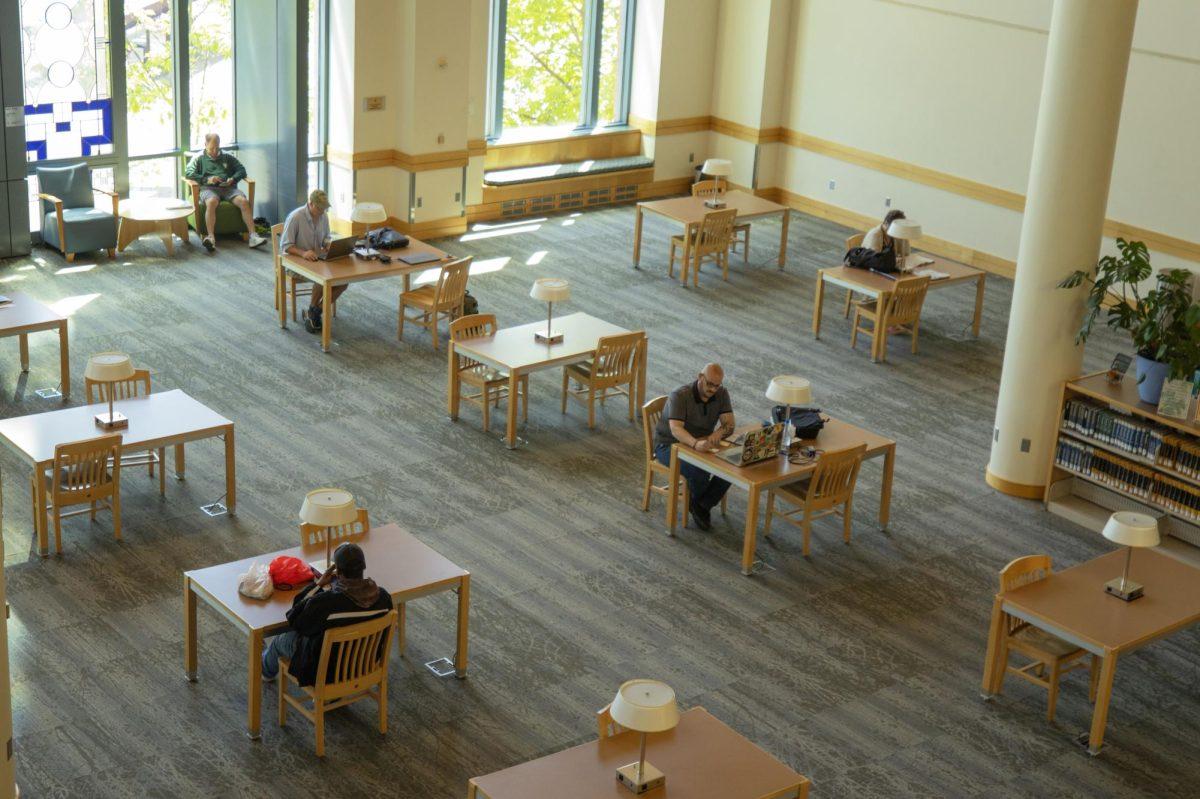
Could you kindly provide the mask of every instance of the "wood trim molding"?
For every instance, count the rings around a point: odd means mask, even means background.
[[[350,153],[326,147],[326,162],[339,167],[357,170],[393,167],[415,172],[464,167],[468,162],[469,154],[467,150],[449,151],[415,155],[410,155],[394,149]]]
[[[470,139],[467,143],[467,149],[468,157],[473,157],[485,155],[487,148],[487,143],[486,139]]]
[[[995,475],[988,468],[985,472],[985,479],[988,485],[1002,493],[1019,498],[1034,499],[1042,499],[1045,493],[1045,486],[1039,486],[1017,483],[1006,480]]]
[[[456,235],[466,232],[467,221],[465,216],[456,216],[447,218],[427,220],[410,224],[406,221],[390,216],[385,224],[399,232],[414,236],[423,240],[428,239]],[[359,224],[330,215],[330,228],[340,235],[359,235],[365,232],[368,226],[364,224]]]

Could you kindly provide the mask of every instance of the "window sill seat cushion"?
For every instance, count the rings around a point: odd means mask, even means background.
[[[491,186],[505,186],[574,177],[578,177],[652,167],[654,162],[648,157],[639,155],[613,158],[549,164],[516,168],[488,171],[484,173],[484,184]]]

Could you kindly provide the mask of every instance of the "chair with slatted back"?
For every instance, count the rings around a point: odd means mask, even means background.
[[[500,400],[508,396],[509,374],[492,368],[455,351],[455,366],[460,382],[478,389],[477,393],[460,392],[460,398],[481,407],[483,430],[488,433],[490,427],[490,410],[493,405],[498,408]],[[495,335],[497,327],[496,317],[492,314],[474,314],[453,320],[449,326],[450,339],[454,341]],[[518,377],[518,391],[522,409],[522,421],[528,421],[528,374]]]
[[[325,715],[331,710],[368,698],[374,699],[378,706],[378,726],[381,734],[387,733],[387,680],[392,632],[396,625],[396,610],[391,610],[373,619],[354,624],[327,629],[324,633],[314,686],[300,686],[296,678],[288,673],[289,660],[281,657],[279,661],[279,676],[278,720],[281,727],[285,726],[288,705],[315,724],[316,756],[324,757]],[[293,694],[289,688],[295,683],[301,694]],[[311,709],[305,706],[305,702],[311,702]]]
[[[107,402],[109,386],[113,387],[113,400],[129,399],[148,395],[151,391],[151,381],[149,369],[136,369],[132,378],[111,383],[91,380],[85,376],[85,389],[88,404]],[[158,467],[160,494],[165,495],[165,482],[166,472],[165,447],[143,453],[122,455],[122,467],[147,465],[149,477],[154,478],[156,466]]]
[[[350,523],[331,528],[305,523],[300,523],[300,544],[302,549],[307,550],[325,549],[327,530],[329,530],[329,548],[334,549],[344,541],[358,539],[370,531],[369,515],[366,508],[357,508],[357,520]]]
[[[642,510],[648,511],[652,491],[667,498],[670,488],[669,484],[660,486],[654,484],[654,476],[659,475],[669,480],[670,469],[655,458],[655,448],[654,441],[655,431],[666,405],[668,397],[664,395],[647,401],[642,408],[642,420],[645,467],[643,501]],[[690,492],[687,480],[679,480],[681,502],[679,506],[682,526],[687,526],[690,503]],[[727,511],[727,494],[721,498],[721,510],[724,515]]]
[[[777,515],[785,521],[802,528],[802,553],[806,558],[810,552],[811,522],[828,515],[835,514],[843,516],[843,539],[848,544],[851,536],[853,494],[860,467],[866,451],[866,443],[855,447],[822,454],[819,458],[815,469],[807,481],[771,490],[768,495],[765,534],[769,537],[773,518]],[[794,510],[775,512],[775,499],[793,506]]]
[[[618,724],[612,719],[610,711],[611,704],[597,711],[598,738],[602,740],[624,732],[627,729]]]
[[[728,258],[737,211],[732,208],[706,213],[692,240],[691,259],[692,276],[694,285],[698,286],[700,268],[703,260],[711,260],[722,268],[723,279],[728,281]],[[675,261],[683,257],[685,234],[671,236],[669,255],[669,276],[673,277]],[[681,267],[685,272],[684,279],[686,283],[686,271],[690,266],[685,263]]]
[[[846,252],[856,247],[862,246],[866,234],[858,233],[846,238],[845,242]],[[849,316],[853,301],[855,297],[855,293],[852,289],[847,289],[846,297],[844,307],[844,318],[848,318]]]
[[[1060,679],[1065,673],[1089,666],[1083,660],[1088,652],[1020,619],[1006,614],[1001,660],[1005,665],[1005,673],[1011,673],[1048,690],[1047,721],[1054,721]],[[1044,555],[1032,555],[1014,559],[1000,571],[999,582],[1001,592],[1006,592],[1044,579],[1053,572],[1051,557]],[[1099,659],[1093,656],[1090,663],[1089,700],[1094,702],[1097,684]],[[1008,665],[1009,651],[1016,651],[1032,659],[1030,663],[1020,667]]]
[[[741,245],[744,263],[748,263],[751,229],[750,223],[734,224],[730,248],[731,252],[736,252],[739,245]],[[719,183],[713,179],[706,179],[693,183],[691,189],[693,197],[702,197],[706,199],[725,195],[726,182]]]
[[[33,491],[35,514],[50,512],[54,523],[56,553],[62,554],[61,531],[61,519],[88,513],[93,522],[98,509],[106,508],[112,512],[114,537],[121,541],[120,500],[121,434],[110,434],[80,441],[60,444],[55,447],[53,466],[47,477],[50,483],[47,506],[41,510],[36,507],[36,486]],[[63,513],[64,508],[78,505],[89,507]]]
[[[427,285],[401,293],[399,303],[398,328],[398,338],[402,338],[405,321],[411,322],[429,329],[434,349],[438,349],[438,320],[443,317],[451,321],[461,316],[464,302],[472,256],[445,264],[442,268],[435,285]],[[407,316],[404,308],[412,306],[420,312],[414,316]]]
[[[896,287],[888,296],[886,311],[881,317],[878,300],[860,302],[856,307],[852,328],[851,343],[852,349],[856,345],[858,333],[862,332],[870,337],[872,344],[872,352],[876,351],[875,338],[882,337],[877,349],[879,353],[877,360],[886,360],[888,334],[907,333],[912,337],[911,352],[917,354],[920,316],[930,281],[929,277],[908,277],[896,281]],[[860,321],[870,321],[870,328],[861,326]]]
[[[290,302],[293,322],[298,322],[298,297],[311,297],[314,288],[312,283],[300,275],[287,269],[283,259],[284,254],[279,246],[284,227],[284,223],[271,226],[270,231],[275,274],[275,310],[278,311],[282,302],[286,306]],[[337,304],[337,297],[331,297],[331,314],[336,318]]]
[[[639,351],[644,338],[642,330],[599,338],[592,360],[563,366],[561,412],[566,413],[568,397],[572,396],[588,405],[588,428],[595,428],[595,403],[598,398],[602,403],[609,394],[625,394],[628,399],[628,417],[631,422],[635,421],[635,395],[633,385],[637,377]],[[570,386],[571,380],[577,384],[576,389]]]

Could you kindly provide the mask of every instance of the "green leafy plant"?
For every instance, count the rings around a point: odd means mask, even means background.
[[[1144,293],[1138,287],[1153,276],[1148,249],[1144,243],[1117,238],[1119,257],[1110,255],[1102,257],[1093,270],[1076,270],[1059,284],[1059,288],[1076,288],[1085,281],[1090,283],[1085,313],[1076,337],[1076,343],[1085,343],[1102,311],[1108,327],[1129,332],[1138,355],[1167,365],[1172,379],[1191,378],[1200,364],[1200,305],[1193,302],[1190,287],[1191,272],[1183,269],[1166,270],[1157,276],[1156,287]]]

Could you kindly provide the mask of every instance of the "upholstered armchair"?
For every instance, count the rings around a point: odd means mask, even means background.
[[[62,167],[36,167],[42,210],[42,236],[45,243],[63,253],[68,262],[73,262],[76,253],[102,249],[107,251],[109,258],[114,257],[118,239],[118,194],[92,186],[91,171],[86,163]],[[94,193],[107,195],[111,200],[111,209],[95,207]]]
[[[240,233],[243,239],[249,238],[240,211],[231,201],[221,201],[217,206],[215,235],[219,236],[231,233]],[[188,218],[189,225],[202,237],[207,235],[204,211],[199,204],[199,192],[202,187],[197,181],[184,177],[183,181],[188,187],[188,198],[192,204],[193,212]],[[255,201],[255,180],[244,178],[246,197],[253,211]]]

